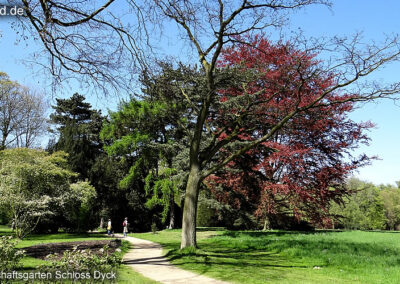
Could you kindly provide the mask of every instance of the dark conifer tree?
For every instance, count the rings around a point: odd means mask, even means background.
[[[85,96],[75,93],[70,99],[57,99],[57,104],[51,107],[56,111],[50,117],[50,122],[56,125],[56,130],[59,136],[57,142],[50,147],[50,150],[57,151],[62,150],[69,154],[68,161],[72,170],[80,174],[80,178],[85,179],[89,178],[89,172],[97,157],[102,154],[102,144],[99,138],[99,135],[104,118],[99,110],[93,110],[90,104],[85,101]]]

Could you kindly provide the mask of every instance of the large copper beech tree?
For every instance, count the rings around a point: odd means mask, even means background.
[[[221,169],[241,155],[260,144],[271,140],[277,133],[297,116],[312,108],[323,106],[332,94],[337,95],[338,105],[347,101],[364,101],[396,94],[399,89],[398,83],[389,86],[366,82],[364,78],[384,65],[398,59],[399,54],[397,37],[389,38],[380,46],[361,44],[358,36],[348,39],[337,38],[330,42],[314,42],[312,47],[306,41],[300,50],[308,56],[323,52],[326,60],[305,69],[302,61],[293,60],[289,72],[299,79],[275,88],[276,96],[290,92],[301,93],[302,88],[315,77],[330,78],[330,82],[318,94],[306,98],[293,96],[287,108],[261,136],[239,146],[234,142],[243,128],[249,128],[241,122],[246,115],[253,112],[258,101],[248,103],[244,108],[235,110],[229,121],[233,126],[229,135],[221,136],[222,131],[208,124],[211,115],[220,104],[220,93],[218,89],[219,62],[223,49],[240,42],[250,44],[242,35],[249,33],[278,27],[287,21],[288,12],[314,4],[330,4],[322,0],[182,0],[124,1],[22,0],[28,20],[22,24],[38,38],[50,60],[41,64],[48,68],[59,82],[70,76],[81,75],[88,80],[90,86],[97,86],[108,92],[108,86],[129,85],[129,79],[137,68],[150,68],[147,60],[158,57],[154,52],[158,49],[147,49],[151,45],[163,44],[156,35],[164,26],[170,29],[177,26],[178,33],[174,33],[193,51],[190,63],[199,63],[203,71],[205,83],[201,102],[196,105],[196,125],[191,135],[189,173],[185,196],[181,248],[196,246],[196,212],[200,185],[206,177]],[[249,80],[242,80],[243,97],[253,100],[254,96],[251,83],[255,74],[248,73]],[[238,146],[221,160],[215,161],[232,143]],[[341,98],[343,88],[353,96]],[[115,16],[118,11],[126,17]],[[236,97],[228,97],[227,104]],[[269,92],[266,87],[258,92]],[[329,51],[335,52],[332,56],[326,55]],[[294,39],[300,45],[300,39]]]
[[[265,38],[257,36],[249,44],[239,44],[224,50],[220,62],[220,68],[237,68],[245,73],[251,70],[257,73],[256,80],[247,84],[246,89],[239,86],[220,91],[220,102],[232,101],[228,107],[221,107],[211,118],[220,130],[220,141],[236,131],[240,133],[231,140],[241,145],[251,142],[263,136],[284,117],[294,110],[303,109],[271,137],[227,164],[225,168],[209,176],[206,181],[213,194],[220,202],[229,204],[238,209],[245,208],[264,221],[265,227],[274,222],[278,215],[287,214],[299,219],[304,217],[312,223],[322,226],[330,226],[331,222],[328,209],[333,200],[339,203],[350,192],[345,184],[352,171],[368,163],[370,159],[364,155],[353,157],[351,151],[362,143],[368,143],[368,138],[364,133],[373,125],[369,122],[357,123],[348,118],[348,114],[354,109],[352,98],[356,98],[357,94],[332,92],[313,105],[309,103],[315,101],[327,90],[334,86],[335,74],[323,73],[317,75],[318,62],[314,55],[302,51],[289,44],[272,44]],[[232,154],[234,147],[223,148],[218,159],[223,159]],[[241,127],[235,129],[236,116],[241,116]]]

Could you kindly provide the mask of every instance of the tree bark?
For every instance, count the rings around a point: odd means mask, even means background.
[[[201,179],[201,173],[200,168],[197,164],[192,164],[191,167],[187,184],[186,189],[185,199],[183,211],[182,232],[181,249],[188,247],[197,247],[196,238],[196,223],[197,207],[199,191],[199,187]]]
[[[174,229],[175,227],[175,208],[174,195],[172,195],[170,202],[170,216],[169,225],[169,229]]]

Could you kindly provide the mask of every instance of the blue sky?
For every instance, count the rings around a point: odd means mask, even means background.
[[[379,41],[383,39],[385,35],[400,33],[400,23],[399,19],[400,1],[392,0],[379,1],[367,0],[334,0],[332,10],[319,7],[312,7],[298,13],[292,19],[291,28],[299,27],[308,35],[317,37],[321,36],[350,35],[362,31],[366,41],[373,40]],[[373,161],[372,165],[361,169],[354,175],[362,179],[376,183],[393,183],[400,179],[400,151],[399,147],[400,135],[400,102],[396,105],[391,101],[380,101],[364,105],[351,114],[351,118],[356,121],[371,121],[376,124],[376,128],[372,129],[369,134],[371,140],[369,148],[363,145],[357,153],[363,152],[371,156],[378,156],[380,160]],[[374,79],[387,81],[400,81],[400,64],[393,64],[373,76]]]
[[[287,32],[301,28],[305,35],[314,37],[339,35],[343,36],[362,31],[366,41],[374,40],[379,41],[383,39],[385,34],[400,33],[400,23],[398,16],[400,9],[400,1],[394,0],[377,1],[373,0],[334,0],[332,10],[321,6],[309,7],[292,15],[290,24],[285,28]],[[400,152],[399,148],[400,134],[399,128],[400,116],[400,101],[398,106],[391,101],[382,101],[375,103],[371,103],[364,105],[351,114],[351,118],[356,121],[365,121],[370,120],[378,126],[369,132],[371,142],[369,147],[362,146],[357,153],[364,152],[371,156],[376,155],[381,159],[373,162],[371,166],[365,167],[355,174],[358,178],[376,183],[393,183],[400,179]],[[0,29],[1,33],[0,44],[1,55],[0,60],[0,71],[8,73],[12,80],[16,80],[25,85],[46,92],[48,79],[45,74],[38,74],[29,66],[23,64],[22,60],[28,58],[38,47],[32,39],[16,43],[18,37],[8,21],[0,18]],[[373,79],[388,81],[400,81],[400,63],[390,66],[374,75]],[[117,100],[113,98],[104,98],[90,97],[90,101],[95,108],[110,109],[115,110]],[[77,85],[71,87],[65,85],[62,96],[70,95],[77,91],[85,95],[86,91]],[[173,40],[169,39],[164,54],[174,53]]]

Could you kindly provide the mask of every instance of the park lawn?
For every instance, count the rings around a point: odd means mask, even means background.
[[[17,244],[16,248],[22,248],[45,243],[65,242],[82,241],[95,240],[110,239],[103,233],[75,234],[64,233],[60,233],[56,234],[34,234],[28,236]],[[146,278],[129,267],[121,265],[117,272],[118,278],[118,283],[126,283],[149,284],[158,283],[147,278]],[[31,257],[24,257],[21,261],[21,271],[28,271],[35,270],[39,266],[49,262]],[[8,226],[0,225],[0,236],[5,235],[11,235],[12,231]],[[131,244],[126,241],[122,241],[121,249],[123,254],[127,252],[131,248]]]
[[[4,225],[0,225],[0,235],[6,235],[11,234],[11,228],[8,226]]]
[[[132,234],[132,236],[157,242],[163,245],[167,256],[172,263],[182,268],[212,277],[236,283],[400,283],[400,233],[384,231],[378,232],[354,231],[326,231],[304,232],[272,231],[265,232],[253,231],[208,231],[203,229],[198,231],[198,250],[179,250],[181,230],[167,230],[156,233]]]
[[[131,268],[127,266],[121,266],[121,267],[118,271],[118,279],[117,283],[132,284],[153,284],[160,283],[153,280],[147,278],[135,271]]]

